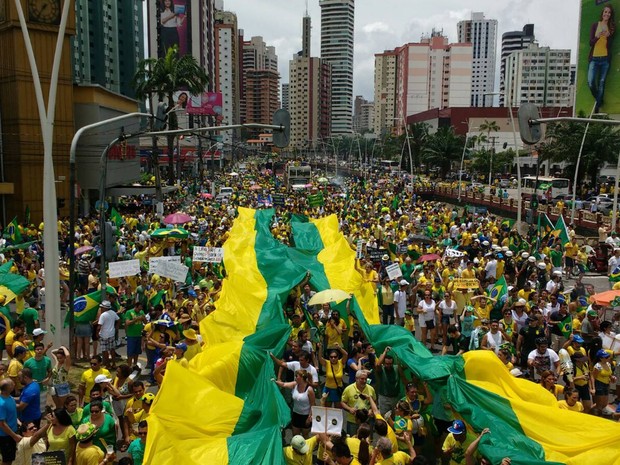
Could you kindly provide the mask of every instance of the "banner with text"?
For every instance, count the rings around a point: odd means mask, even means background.
[[[109,263],[109,269],[108,274],[109,278],[116,278],[130,276],[134,276],[140,274],[140,263],[138,259],[133,259],[135,260],[131,260],[112,262]]]

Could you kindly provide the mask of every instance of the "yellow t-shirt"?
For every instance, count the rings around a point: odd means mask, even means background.
[[[395,454],[398,450],[398,441],[395,433],[392,427],[386,422],[387,424],[387,435],[386,437],[391,441],[393,448],[392,446],[392,450]],[[374,419],[386,421],[381,414],[376,414]]]
[[[104,452],[98,447],[94,445],[89,446],[85,448],[78,445],[76,448],[76,456],[77,462],[81,465],[98,465],[103,460],[104,456]]]
[[[578,401],[573,406],[569,406],[566,401],[567,400],[561,400],[557,402],[559,409],[564,409],[579,412],[583,412],[584,408],[582,403]]]
[[[346,325],[345,321],[341,318],[338,325],[342,332],[343,333],[339,334],[338,333],[337,329],[333,327],[329,324],[326,325],[325,333],[327,338],[327,348],[335,348],[337,343],[343,348],[342,334],[346,334]]]
[[[452,449],[452,452],[450,458],[450,465],[461,465],[465,463],[465,452],[473,440],[468,433],[464,442],[460,442],[455,439],[453,433],[449,433],[444,442],[441,450],[445,452]]]
[[[397,451],[399,452],[394,453],[392,457],[376,462],[377,465],[405,465],[409,463],[411,459],[407,453],[401,451]]]
[[[95,378],[99,375],[104,375],[109,378],[111,377],[110,372],[105,368],[101,367],[96,372],[91,369],[85,370],[82,374],[81,379],[81,383],[85,384],[85,389],[84,402],[89,404],[90,400],[90,391],[94,386],[95,382]]]
[[[305,440],[308,447],[308,452],[303,455],[298,453],[293,450],[291,446],[284,447],[283,452],[286,464],[289,465],[312,465],[313,461],[313,451],[316,446],[318,439],[317,435]]]
[[[325,365],[326,376],[325,381],[325,387],[332,389],[336,389],[338,386],[342,387],[343,385],[342,376],[343,378],[343,364],[341,360],[338,360],[337,364],[333,365],[330,361],[327,361]]]
[[[12,378],[18,378],[19,380],[19,374],[23,367],[23,364],[18,360],[14,358],[14,359],[11,360],[7,369],[7,376],[11,377]],[[17,389],[21,389],[21,383],[17,380],[15,388]]]

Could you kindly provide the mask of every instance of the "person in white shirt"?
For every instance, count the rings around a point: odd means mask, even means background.
[[[394,292],[395,316],[394,320],[394,324],[401,326],[403,326],[404,321],[405,313],[407,309],[407,288],[409,284],[406,280],[402,279],[399,283],[399,289]]]
[[[486,278],[487,279],[491,278],[496,279],[497,267],[497,261],[495,257],[496,256],[490,255],[489,260],[485,266]]]
[[[546,338],[543,337],[536,339],[536,348],[528,354],[527,364],[533,372],[531,377],[536,380],[540,379],[540,374],[547,370],[557,373],[559,365],[559,357],[557,353],[548,347],[548,342]]]
[[[432,294],[430,290],[424,290],[424,298],[419,302],[417,312],[419,316],[419,322],[421,330],[421,342],[426,346],[427,338],[427,333],[430,328],[431,335],[431,344],[430,348],[432,352],[435,351],[434,347],[436,340],[435,315],[436,303],[432,298]]]
[[[111,368],[114,364],[113,357],[113,351],[115,347],[115,333],[119,325],[120,318],[119,317],[112,307],[110,301],[106,300],[103,300],[100,305],[100,311],[101,313],[98,320],[100,345],[104,363],[107,368]]]

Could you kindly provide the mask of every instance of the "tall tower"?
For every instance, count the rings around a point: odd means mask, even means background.
[[[331,65],[332,92],[331,127],[331,135],[350,135],[352,130],[353,77],[354,41],[354,0],[319,0],[321,11],[321,58]]]
[[[93,8],[88,0],[77,0],[75,5],[76,17],[76,35],[73,41],[73,69],[74,81],[78,84],[97,84],[116,93],[131,97],[135,95],[131,84],[139,62],[144,58],[143,31],[143,2],[139,0],[106,0],[101,3],[99,8]]]
[[[506,61],[508,57],[512,52],[528,48],[529,44],[533,43],[535,39],[534,32],[534,24],[526,24],[521,31],[513,31],[507,32],[502,35],[501,57],[500,76],[500,106],[504,106],[504,102],[506,71]]]
[[[290,147],[309,148],[316,146],[320,139],[328,138],[330,131],[329,125],[330,121],[329,109],[330,95],[330,66],[324,59],[310,56],[311,26],[311,20],[307,12],[302,21],[302,50],[295,55],[289,63],[288,108],[291,115],[291,128]]]
[[[470,20],[460,21],[457,26],[458,38],[458,43],[471,43],[473,47],[471,106],[475,107],[488,106],[492,106],[494,98],[490,95],[486,95],[494,92],[495,71],[496,63],[497,30],[498,24],[497,20],[491,19],[485,19],[484,14],[479,12],[473,12]]]

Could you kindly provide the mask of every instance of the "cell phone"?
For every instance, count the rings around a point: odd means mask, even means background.
[[[365,394],[361,394],[360,392],[359,397],[359,398],[363,400],[367,400],[367,396]]]

